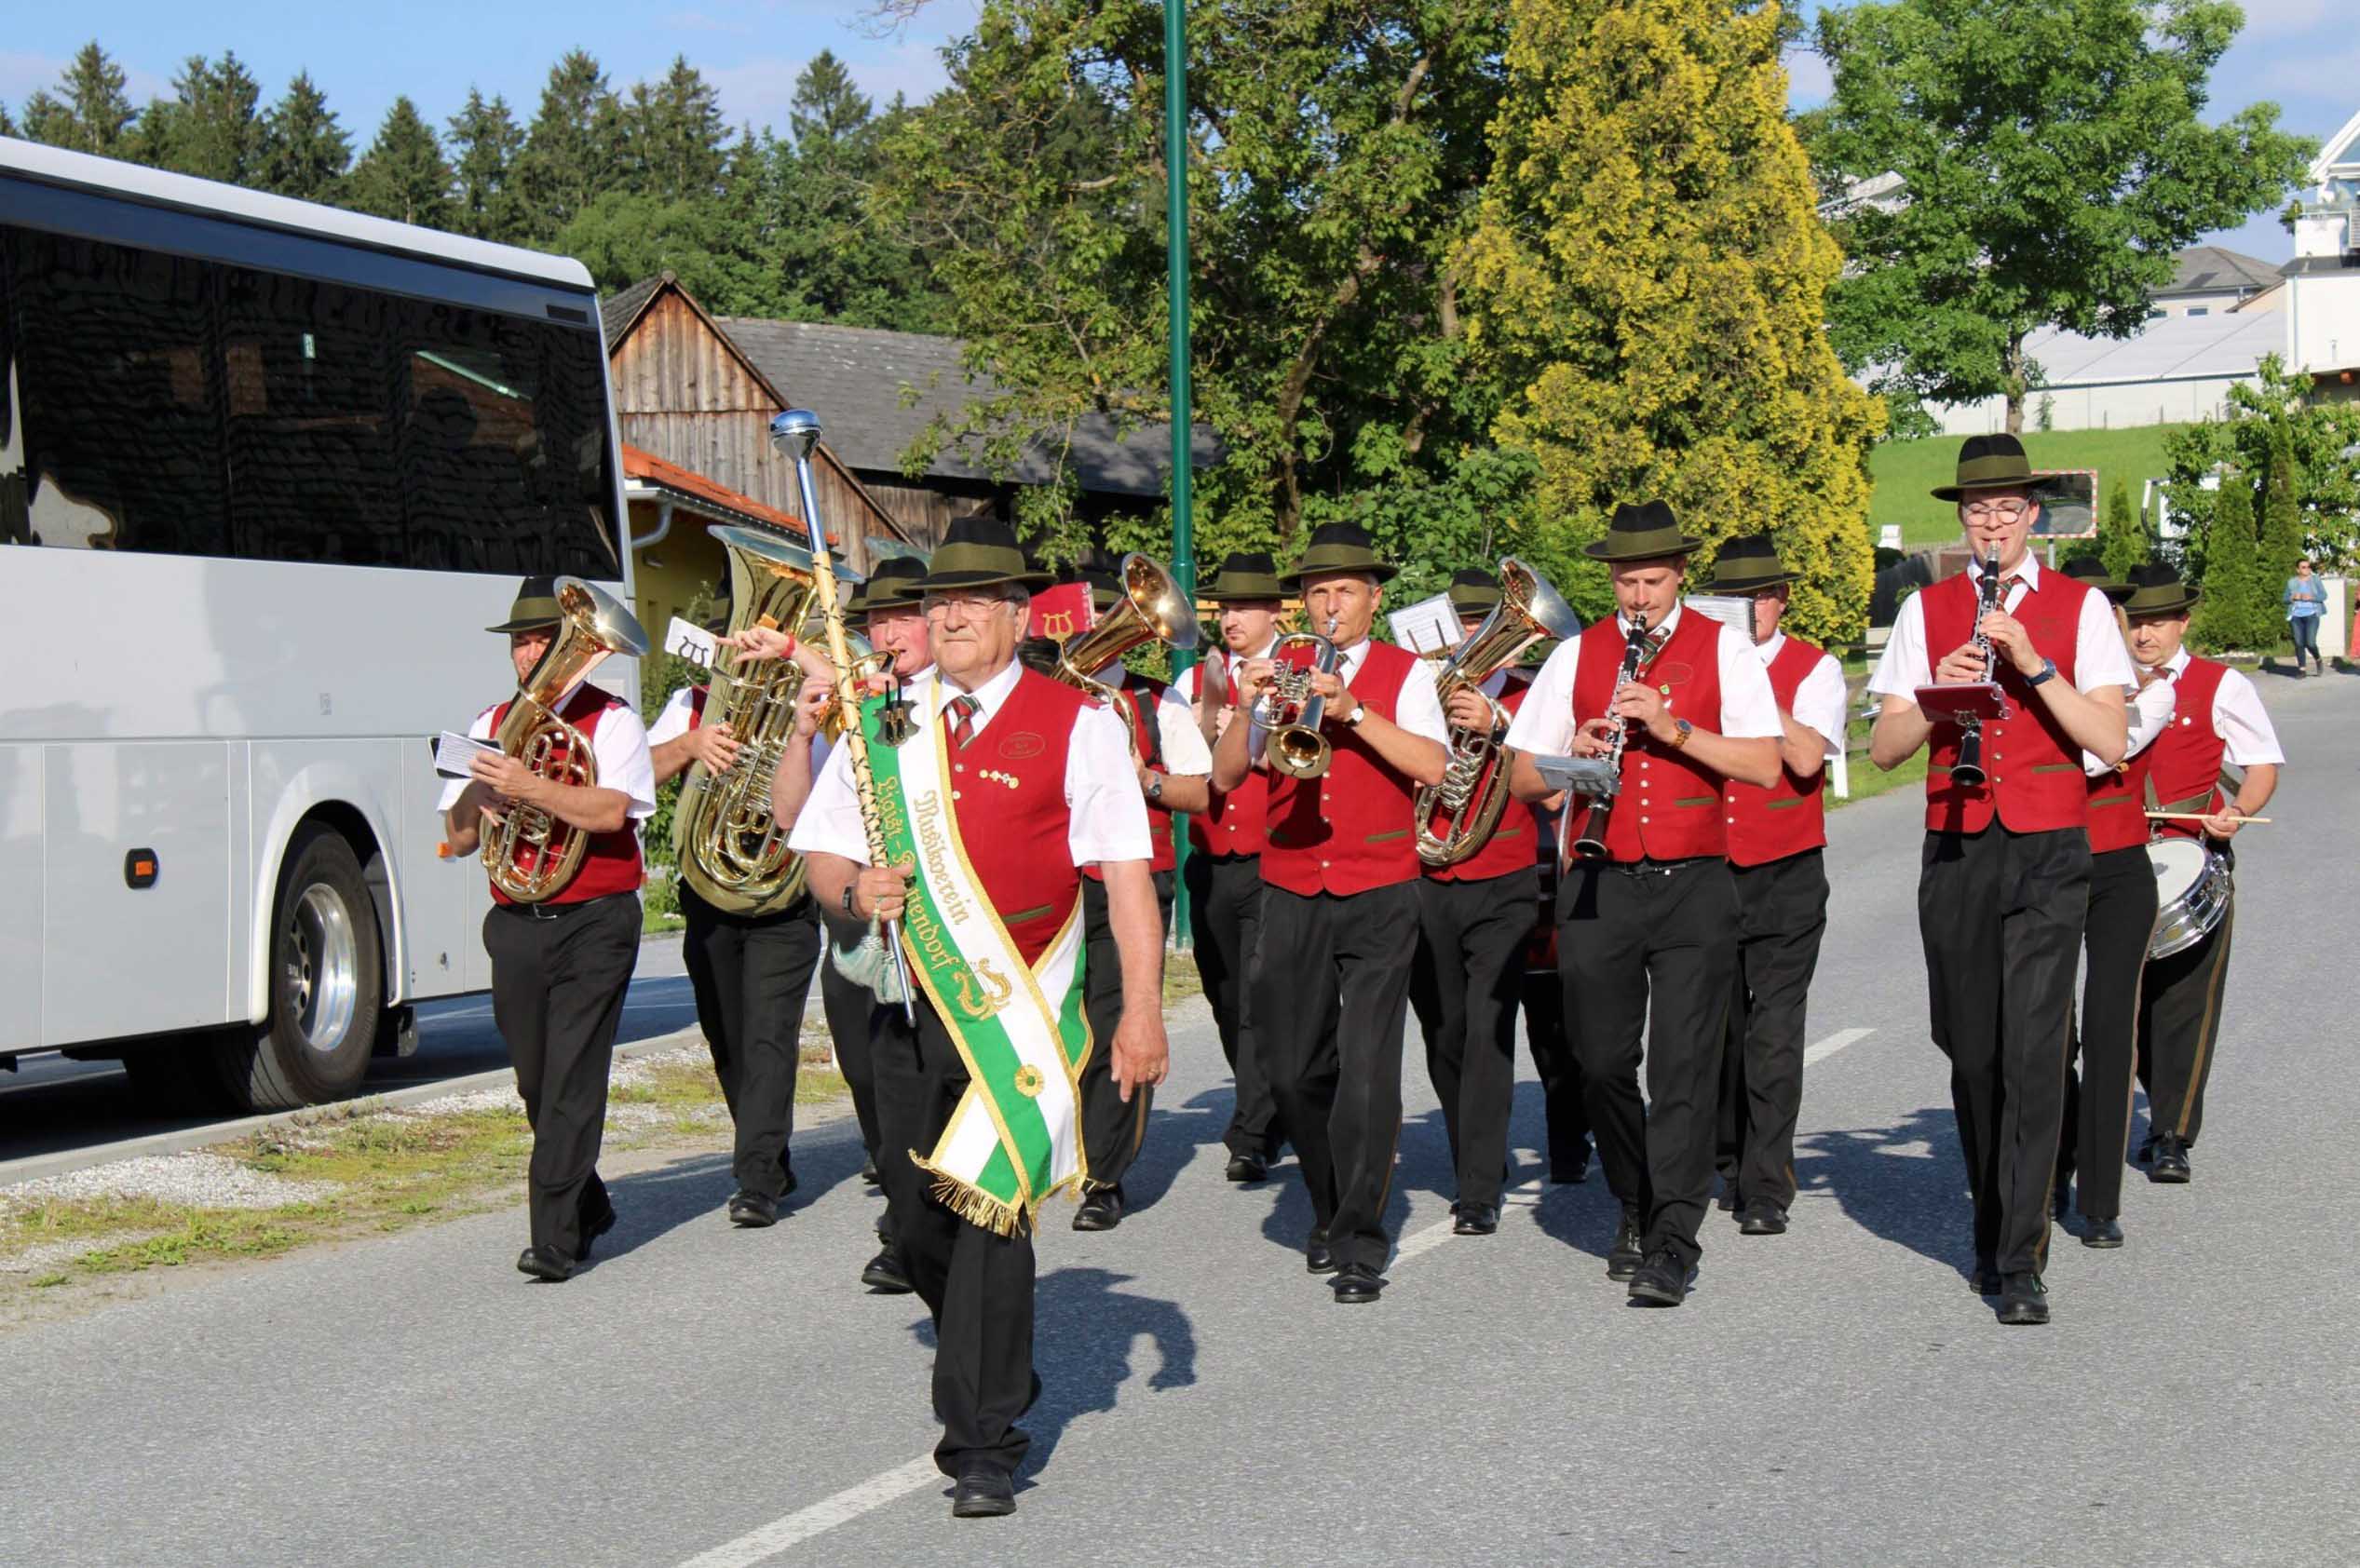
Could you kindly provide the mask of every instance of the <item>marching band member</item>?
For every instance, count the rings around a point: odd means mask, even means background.
[[[2185,587],[2172,568],[2153,562],[2132,570],[2125,610],[2133,653],[2140,666],[2171,681],[2176,693],[2173,721],[2153,745],[2152,786],[2164,812],[2201,814],[2201,820],[2160,820],[2165,837],[2199,838],[2233,861],[2231,844],[2245,818],[2260,814],[2273,793],[2285,754],[2251,680],[2215,660],[2190,656],[2182,645],[2200,590]],[[2151,1182],[2176,1185],[2190,1181],[2190,1150],[2202,1129],[2204,1096],[2220,1024],[2220,1006],[2235,914],[2233,884],[2219,925],[2193,946],[2147,965],[2138,1001],[2138,1073],[2149,1097],[2150,1132],[2142,1156]],[[2232,801],[2221,788],[2223,761],[2245,771]]]
[[[1732,779],[1724,786],[1728,848],[1739,909],[1738,963],[1727,1033],[1718,1118],[1718,1161],[1724,1184],[1735,1195],[1742,1235],[1783,1235],[1796,1191],[1792,1149],[1802,1091],[1807,999],[1826,923],[1828,885],[1824,867],[1825,762],[1845,745],[1846,691],[1840,666],[1832,656],[1780,630],[1794,574],[1780,561],[1770,534],[1729,539],[1720,550],[1705,591],[1750,600],[1752,642],[1766,669],[1781,726],[1779,778],[1768,789]]]
[[[1485,841],[1463,859],[1444,867],[1425,866],[1417,887],[1419,933],[1409,995],[1426,1042],[1428,1071],[1443,1110],[1455,1169],[1454,1233],[1487,1237],[1498,1228],[1514,1081],[1515,1028],[1525,952],[1531,937],[1538,885],[1534,813],[1520,804],[1505,811]],[[1488,734],[1501,710],[1512,720],[1529,691],[1532,672],[1502,667],[1478,686],[1454,692],[1444,714],[1451,726]],[[1490,573],[1470,569],[1455,574],[1447,592],[1466,633],[1472,634],[1502,600],[1498,581]]]
[[[1558,943],[1568,1027],[1586,1083],[1601,1162],[1623,1211],[1608,1254],[1608,1272],[1639,1304],[1678,1306],[1696,1275],[1699,1228],[1713,1182],[1715,1110],[1727,1012],[1737,968],[1737,900],[1728,861],[1722,791],[1728,778],[1767,787],[1778,778],[1781,725],[1762,663],[1746,642],[1679,604],[1687,560],[1699,542],[1681,534],[1671,508],[1661,501],[1619,507],[1590,555],[1609,563],[1620,613],[1557,648],[1543,666],[1507,738],[1518,754],[1512,782],[1519,799],[1546,800],[1555,793],[1531,763],[1535,755],[1610,755],[1619,722],[1623,737],[1621,791],[1609,812],[1602,857],[1567,862],[1557,898]],[[1647,629],[1634,680],[1616,684],[1641,617]],[[1643,1034],[1652,1025],[1645,1049],[1648,1100],[1639,1093]]]
[[[1258,953],[1264,892],[1261,866],[1267,811],[1267,774],[1252,769],[1231,791],[1209,791],[1207,806],[1189,815],[1191,852],[1186,868],[1196,963],[1235,1084],[1235,1107],[1223,1137],[1229,1155],[1225,1175],[1233,1183],[1262,1181],[1281,1142],[1274,1098],[1253,1033],[1251,971]],[[1199,595],[1216,603],[1221,645],[1203,656],[1222,662],[1221,702],[1206,724],[1202,660],[1166,696],[1203,735],[1216,741],[1237,717],[1239,672],[1247,660],[1268,660],[1274,647],[1284,592],[1270,555],[1255,551],[1231,553]]]
[[[517,903],[495,883],[482,934],[492,964],[494,1020],[511,1055],[533,1138],[528,1183],[531,1243],[517,1259],[520,1271],[550,1283],[567,1281],[617,1216],[595,1168],[604,1130],[612,1048],[640,939],[642,865],[636,823],[653,815],[655,789],[644,727],[632,708],[597,688],[579,683],[557,700],[558,715],[588,736],[597,767],[597,785],[576,786],[545,778],[514,757],[491,753],[472,759],[470,780],[449,782],[440,801],[449,851],[456,857],[477,852],[482,823],[525,804],[590,835],[579,872],[545,902]],[[525,577],[505,622],[486,629],[506,636],[520,689],[551,644],[563,619],[552,577]],[[484,710],[468,732],[476,739],[494,737],[512,699]]]
[[[804,1009],[821,943],[807,889],[786,906],[753,914],[716,909],[684,878],[677,888],[684,921],[683,961],[690,977],[698,1015],[735,1129],[732,1171],[738,1189],[726,1207],[729,1222],[742,1228],[774,1225],[780,1201],[796,1186],[789,1151]],[[742,744],[726,723],[704,723],[709,686],[699,684],[675,689],[647,736],[658,787],[699,762],[716,778],[737,761]],[[810,788],[819,717],[827,704],[826,662],[813,651],[789,642],[809,680],[799,699],[792,762],[782,753],[770,799],[780,824],[788,823]],[[750,647],[725,637],[722,644],[748,662],[775,656],[766,642]]]
[[[1536,855],[1536,896],[1518,988],[1529,1050],[1542,1096],[1549,1183],[1568,1185],[1585,1181],[1593,1151],[1587,1089],[1565,1024],[1564,985],[1559,972],[1554,908],[1559,869],[1556,863],[1557,813],[1542,803],[1518,802],[1512,809],[1526,811],[1533,823]]]
[[[1363,529],[1339,522],[1316,529],[1298,565],[1281,581],[1299,585],[1307,627],[1335,645],[1336,669],[1310,677],[1310,692],[1323,701],[1322,737],[1333,749],[1323,776],[1299,777],[1273,771],[1268,782],[1261,964],[1252,1004],[1255,1044],[1267,1066],[1283,1127],[1296,1149],[1316,1220],[1305,1251],[1312,1274],[1333,1273],[1332,1291],[1339,1304],[1377,1301],[1390,1243],[1383,1220],[1399,1129],[1402,1037],[1417,928],[1418,861],[1409,816],[1414,789],[1442,780],[1447,736],[1430,666],[1403,649],[1369,640],[1391,566],[1380,561]],[[1229,723],[1215,750],[1214,787],[1234,791],[1268,750],[1258,726]],[[1239,701],[1255,701],[1274,687],[1273,661],[1255,658],[1240,670]]]
[[[1999,1321],[2017,1325],[2049,1321],[2044,1268],[2075,975],[2089,899],[2091,868],[2082,752],[2110,767],[2126,748],[2125,690],[2136,684],[2105,596],[2060,573],[2045,571],[2026,547],[2041,514],[2036,483],[2020,441],[2005,434],[1970,438],[1962,446],[1954,484],[1934,489],[1935,499],[1956,502],[1971,554],[1971,569],[1905,600],[1869,688],[1884,699],[1871,737],[1871,761],[1887,770],[1928,746],[1926,832],[1918,900],[1934,1040],[1950,1063],[1953,1102],[1973,1202],[1974,1283],[1981,1293],[2000,1296]],[[1932,721],[1916,701],[1919,687],[1991,681],[2002,687],[2013,716],[1981,724],[1983,783],[1955,778],[1965,736],[1961,724]],[[1996,607],[1980,615],[1986,559],[1997,552]]]
[[[1134,771],[1146,809],[1152,851],[1150,868],[1163,926],[1168,932],[1175,875],[1175,813],[1203,811],[1212,757],[1189,712],[1164,700],[1170,691],[1117,665],[1099,676],[1131,694],[1136,718]],[[1093,1048],[1082,1070],[1082,1121],[1089,1175],[1071,1224],[1076,1231],[1107,1231],[1119,1224],[1127,1210],[1122,1180],[1144,1144],[1154,1096],[1148,1088],[1119,1094],[1105,1049]],[[1090,867],[1082,892],[1086,939],[1085,1004],[1094,1042],[1111,1041],[1119,1026],[1124,996],[1120,955],[1109,916],[1103,875]],[[1101,615],[1113,609],[1121,593],[1112,572],[1087,568],[1081,575],[1092,586],[1094,611]]]
[[[966,1518],[1013,1511],[1012,1478],[1029,1441],[1017,1424],[1039,1389],[1033,1372],[1033,1224],[1039,1202],[1084,1174],[1077,1106],[1080,1061],[1091,1048],[1110,1050],[1115,1079],[1125,1093],[1160,1082],[1168,1066],[1160,1007],[1160,945],[1144,807],[1119,721],[1078,691],[1015,664],[1033,574],[1004,521],[956,520],[922,584],[936,672],[915,688],[906,733],[896,745],[885,737],[881,698],[864,709],[863,728],[879,735],[867,750],[888,863],[872,866],[849,747],[837,748],[796,825],[792,845],[807,856],[814,897],[860,922],[900,921],[916,995],[912,1027],[898,1002],[879,1008],[875,1065],[884,1174],[902,1257],[936,1325],[933,1407],[943,1426],[935,1460],[955,1480],[953,1515]],[[1080,867],[1102,866],[1125,980],[1122,1020],[1114,1039],[1093,1047],[1070,998],[1080,980]]]

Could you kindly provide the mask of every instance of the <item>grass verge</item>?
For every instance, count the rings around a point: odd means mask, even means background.
[[[1869,520],[1872,525],[1901,523],[1906,546],[1940,542],[1955,537],[1960,530],[1954,505],[1934,500],[1928,492],[1952,479],[1961,439],[1954,435],[1881,443],[1871,452],[1869,466],[1873,490]],[[2126,481],[2135,507],[2141,497],[2145,480],[2165,474],[2164,440],[2185,425],[2163,425],[2123,429],[2027,433],[2021,438],[2035,469],[2096,469],[2100,507],[2117,478]]]

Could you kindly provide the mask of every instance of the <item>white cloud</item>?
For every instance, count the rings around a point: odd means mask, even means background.
[[[1793,110],[1808,109],[1824,102],[1832,93],[1832,73],[1826,61],[1815,49],[1797,47],[1785,49],[1783,61],[1789,74],[1789,107]]]

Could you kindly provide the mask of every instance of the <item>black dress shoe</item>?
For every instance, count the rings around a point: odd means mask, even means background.
[[[1371,1269],[1357,1264],[1341,1268],[1330,1284],[1336,1303],[1339,1304],[1358,1304],[1374,1303],[1378,1300],[1386,1282]]]
[[[1250,1155],[1234,1154],[1228,1158],[1225,1170],[1225,1179],[1233,1183],[1249,1183],[1261,1182],[1267,1175],[1267,1167],[1264,1161]]]
[[[1588,1174],[1589,1161],[1586,1153],[1579,1163],[1570,1163],[1552,1166],[1548,1179],[1551,1184],[1573,1184],[1584,1183]]]
[[[1634,1207],[1625,1206],[1607,1253],[1607,1276],[1610,1280],[1626,1282],[1632,1279],[1643,1263],[1645,1254],[1639,1217]]]
[[[1628,1292],[1632,1302],[1646,1306],[1676,1306],[1683,1303],[1696,1276],[1696,1268],[1686,1264],[1676,1252],[1667,1247],[1658,1249],[1649,1254],[1630,1279]]]
[[[1123,1191],[1119,1185],[1091,1190],[1084,1195],[1073,1217],[1072,1228],[1078,1231],[1097,1232],[1113,1230],[1120,1223],[1124,1213]]]
[[[777,1202],[766,1195],[742,1189],[730,1198],[727,1208],[727,1218],[732,1224],[745,1228],[765,1228],[775,1224],[777,1220]]]
[[[1994,1264],[1979,1262],[1969,1276],[1972,1289],[1979,1295],[1987,1297],[1996,1296],[2001,1293],[2003,1279]]]
[[[1453,1228],[1454,1234],[1461,1236],[1488,1236],[1496,1233],[1499,1220],[1499,1211],[1497,1206],[1482,1204],[1454,1205],[1455,1223]]]
[[[582,1227],[581,1259],[587,1260],[596,1240],[611,1231],[617,1223],[617,1213],[610,1202],[595,1219],[586,1222]]]
[[[862,1269],[860,1276],[861,1282],[874,1291],[888,1294],[909,1293],[915,1289],[893,1250],[888,1247],[881,1250]]]
[[[871,1186],[881,1186],[881,1179],[874,1157],[865,1157],[861,1172],[861,1178],[863,1183]]]
[[[958,1475],[953,1493],[952,1514],[955,1518],[982,1518],[1005,1516],[1016,1511],[1012,1478],[1004,1472],[983,1466],[970,1466]]]
[[[2113,1249],[2123,1247],[2124,1238],[2123,1232],[2118,1221],[2112,1218],[2092,1218],[2084,1221],[2084,1228],[2081,1239],[2084,1247],[2095,1249]]]
[[[1741,1235],[1749,1236],[1770,1236],[1784,1234],[1788,1227],[1788,1214],[1784,1207],[1765,1200],[1746,1206],[1740,1217]]]
[[[2000,1323],[2011,1326],[2046,1325],[2051,1319],[2043,1284],[2037,1273],[2022,1272],[2006,1274],[2002,1280],[1997,1316]]]
[[[1741,1207],[1741,1199],[1735,1183],[1725,1181],[1715,1199],[1715,1207],[1723,1212],[1737,1212]]]
[[[1308,1237],[1305,1252],[1307,1271],[1316,1276],[1336,1273],[1336,1266],[1324,1232],[1315,1228]]]
[[[576,1264],[558,1254],[529,1246],[520,1253],[516,1265],[519,1271],[545,1282],[562,1283],[571,1279],[576,1272]]]
[[[2149,1175],[2151,1183],[2184,1184],[2190,1181],[2191,1174],[2186,1142],[2174,1134],[2164,1133],[2155,1137]]]

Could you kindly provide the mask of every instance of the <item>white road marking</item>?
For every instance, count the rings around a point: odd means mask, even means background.
[[[944,1480],[930,1453],[781,1518],[685,1561],[680,1568],[748,1568],[849,1521]]]
[[[1810,1046],[1804,1054],[1804,1061],[1807,1066],[1821,1061],[1876,1033],[1874,1028],[1854,1028],[1838,1032]]]

